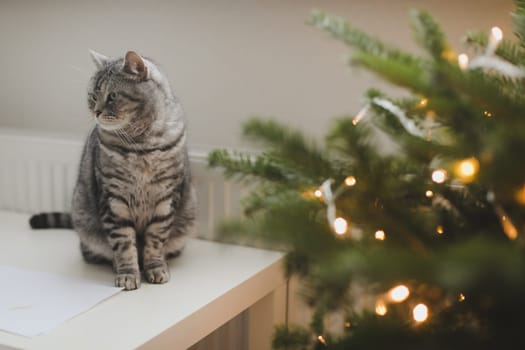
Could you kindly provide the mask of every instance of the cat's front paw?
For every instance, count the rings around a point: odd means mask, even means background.
[[[150,283],[158,284],[162,284],[168,282],[170,278],[169,272],[167,266],[159,266],[161,267],[156,267],[148,269],[145,269],[144,274],[145,275],[145,279]]]
[[[116,278],[115,279],[115,283],[116,287],[120,287],[125,289],[126,290],[134,290],[140,287],[140,274],[117,274]]]

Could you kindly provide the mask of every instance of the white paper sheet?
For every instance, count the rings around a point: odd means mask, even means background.
[[[0,266],[0,329],[9,332],[29,337],[48,332],[55,328],[64,322],[88,310],[105,299],[119,292],[121,288],[100,285],[93,282],[40,272],[31,271],[7,266]]]

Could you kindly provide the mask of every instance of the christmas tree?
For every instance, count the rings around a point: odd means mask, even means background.
[[[470,56],[453,52],[436,21],[425,11],[411,11],[411,19],[417,42],[425,51],[420,56],[398,50],[353,27],[342,19],[314,11],[309,22],[351,47],[352,62],[405,89],[406,97],[393,99],[377,89],[368,91],[365,105],[357,114],[336,119],[323,144],[277,121],[251,118],[243,127],[244,136],[263,145],[263,151],[256,155],[217,149],[209,155],[210,166],[223,168],[226,175],[249,182],[253,189],[244,200],[245,217],[225,223],[221,231],[230,234],[236,233],[287,251],[285,274],[299,276],[302,284],[301,294],[314,311],[310,327],[305,330],[286,324],[276,330],[273,346],[277,349],[371,349],[388,348],[411,349],[525,349],[525,338],[520,335],[525,322],[525,69],[525,0],[516,0],[516,10],[512,15],[516,40],[505,39],[497,26],[489,32],[471,32],[465,37]],[[377,141],[377,128],[390,140],[389,147]]]

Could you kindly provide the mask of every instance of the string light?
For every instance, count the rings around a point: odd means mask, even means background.
[[[458,64],[460,68],[460,69],[465,70],[468,68],[469,62],[469,58],[467,54],[463,53],[459,55],[458,56]]]
[[[488,111],[484,111],[483,113],[485,117],[486,116],[488,118],[492,117],[492,113]]]
[[[472,182],[479,169],[479,162],[476,158],[472,157],[459,161],[455,168],[455,175],[459,178],[464,182]]]
[[[436,228],[436,232],[440,235],[444,233],[444,229],[443,226],[439,225]]]
[[[516,228],[512,222],[506,215],[502,215],[500,219],[504,232],[510,240],[516,240],[518,236],[518,232]]]
[[[460,293],[458,299],[459,302],[461,302],[465,301],[466,298],[464,294],[462,293]]]
[[[403,109],[398,106],[390,101],[386,99],[376,97],[372,99],[372,103],[376,106],[380,107],[394,115],[402,125],[407,132],[414,136],[420,137],[424,137],[425,135],[424,131],[419,128],[413,120],[406,115]]]
[[[421,303],[419,304],[418,304],[414,307],[412,312],[413,318],[416,322],[420,323],[426,321],[428,317],[428,308],[425,304]]]
[[[507,237],[511,240],[515,240],[518,236],[518,232],[516,228],[508,216],[503,208],[499,204],[495,204],[494,208],[502,226],[503,230]],[[491,190],[491,192],[487,193],[487,200],[493,204],[496,199],[494,194]]]
[[[422,107],[426,107],[428,103],[428,99],[424,98],[422,98],[419,103],[419,106]]]
[[[317,338],[319,342],[323,344],[324,345],[328,344],[326,342],[326,341],[322,335],[319,335]]]
[[[357,179],[353,176],[348,176],[347,178],[346,176],[345,182],[344,180],[346,186],[352,187],[353,186],[357,183]]]
[[[388,292],[390,300],[397,303],[405,301],[409,296],[410,294],[409,288],[404,285],[397,285],[399,286],[394,287]]]
[[[515,198],[518,203],[522,205],[525,205],[525,185],[523,185],[515,194]]]
[[[434,195],[433,191],[429,190],[428,189],[425,193],[425,196],[428,198],[432,198]]]
[[[438,169],[433,171],[431,177],[433,182],[440,184],[446,181],[447,177],[447,174],[446,170],[442,169]]]
[[[497,47],[503,38],[503,33],[501,29],[499,27],[495,26],[496,27],[492,27],[490,32],[488,46],[487,44],[486,51],[486,55],[491,55],[495,52]]]
[[[385,232],[382,230],[377,230],[375,233],[375,239],[378,240],[382,241],[385,240],[386,236]]]
[[[352,121],[353,126],[354,125],[357,125],[366,115],[367,114],[369,109],[370,109],[370,104],[368,104],[360,110],[356,116]]]
[[[348,228],[348,224],[346,220],[343,218],[339,217],[334,220],[334,226],[333,224],[334,230],[337,234],[341,235],[346,233]]]
[[[314,191],[314,196],[318,198],[321,198],[322,196],[322,191],[318,189]]]
[[[382,316],[386,315],[387,311],[387,307],[384,301],[380,299],[376,302],[375,309],[375,311],[377,315]]]

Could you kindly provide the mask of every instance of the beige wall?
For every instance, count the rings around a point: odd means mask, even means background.
[[[154,58],[163,66],[186,109],[190,126],[190,146],[194,149],[222,146],[233,147],[240,145],[239,134],[241,120],[252,114],[278,117],[317,136],[325,132],[332,116],[359,111],[363,91],[372,86],[381,86],[369,75],[357,69],[344,67],[343,60],[346,49],[323,33],[304,24],[310,10],[315,7],[346,17],[354,24],[381,37],[397,46],[413,48],[406,10],[412,7],[429,9],[442,24],[456,48],[460,48],[460,37],[468,29],[477,28],[486,29],[498,24],[510,35],[509,12],[512,8],[512,0],[349,0],[345,1],[323,0],[249,0],[107,1],[97,0],[78,2],[54,1],[1,1],[0,5],[0,126],[11,126],[71,133],[83,138],[90,125],[85,99],[86,83],[93,69],[86,49],[91,48],[112,56],[120,55],[130,48]]]

